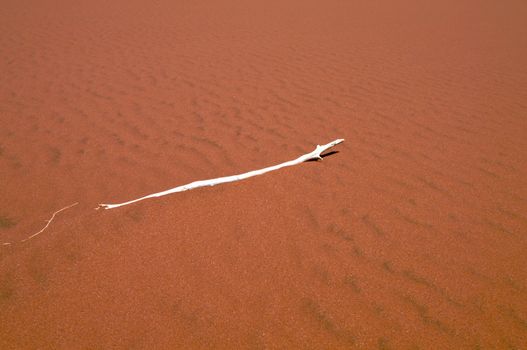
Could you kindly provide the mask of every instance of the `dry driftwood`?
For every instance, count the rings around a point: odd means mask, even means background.
[[[181,192],[201,187],[210,186],[242,180],[269,172],[277,170],[281,168],[296,165],[309,160],[322,160],[321,154],[328,149],[344,141],[344,139],[338,139],[324,145],[317,145],[315,150],[299,157],[293,160],[276,165],[257,170],[250,171],[242,174],[197,181],[160,192],[147,195],[143,197],[131,200],[126,202],[115,204],[101,204],[95,209],[111,209],[124,206],[141,201],[145,199],[159,197],[178,192]]]

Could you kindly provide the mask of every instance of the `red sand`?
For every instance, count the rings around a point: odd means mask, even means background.
[[[527,344],[527,44],[526,1],[363,1],[81,1],[7,1],[3,1],[0,16],[0,242],[15,242],[0,248],[0,349],[217,348],[343,348],[395,349],[522,348]],[[340,136],[347,139],[333,156],[236,183],[191,191],[108,211],[92,210],[100,202],[120,202],[197,180],[238,173],[290,160]],[[40,229],[53,212],[78,200],[81,204],[59,214],[46,232],[25,243],[16,243]]]

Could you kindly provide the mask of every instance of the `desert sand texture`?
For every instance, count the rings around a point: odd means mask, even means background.
[[[3,0],[0,21],[0,349],[525,349],[527,338],[527,7],[526,1],[308,0],[127,1]],[[189,191],[110,210],[94,210],[98,203],[119,203],[190,182],[246,172],[291,160],[337,138],[347,139],[322,161],[305,163],[238,182]],[[20,242],[41,229],[55,211],[76,202],[80,204],[58,213],[47,229],[31,240]]]

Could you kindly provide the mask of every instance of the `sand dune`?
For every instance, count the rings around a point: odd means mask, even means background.
[[[527,151],[527,28],[524,24],[527,8],[522,2],[437,1],[426,5],[419,1],[153,1],[56,1],[5,1],[0,16],[0,243],[12,242],[0,248],[0,345],[1,349],[42,348],[340,348],[403,349],[410,348],[520,348],[527,343]],[[347,139],[332,156],[236,183],[185,192],[110,211],[93,211],[97,203],[120,202],[194,181],[241,173],[290,160],[338,137]],[[24,244],[19,242],[42,228],[53,212],[76,201],[80,204],[59,214],[45,232]]]

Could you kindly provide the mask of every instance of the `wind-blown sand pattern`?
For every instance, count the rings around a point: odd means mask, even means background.
[[[0,349],[166,348],[460,349],[521,348],[527,343],[527,89],[527,3],[518,1],[279,1],[23,1],[6,0],[0,13],[0,242],[19,242],[40,229],[53,212],[71,203],[81,203],[59,214],[45,232],[26,242],[0,246]],[[111,211],[93,211],[94,206],[111,198],[120,202],[170,187],[283,162],[337,136],[347,139],[332,156],[236,183],[185,192]]]

